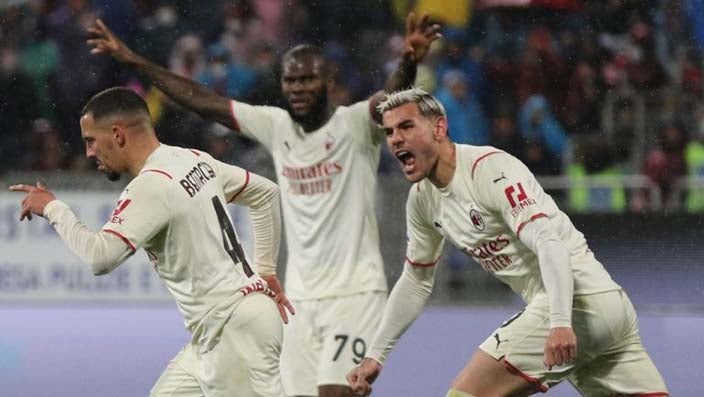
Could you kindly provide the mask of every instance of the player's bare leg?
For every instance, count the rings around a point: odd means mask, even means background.
[[[469,362],[462,370],[455,379],[452,384],[452,389],[465,392],[478,397],[493,396],[529,396],[536,392],[535,386],[529,383],[519,375],[509,372],[502,360],[497,360],[481,350],[477,350]]]

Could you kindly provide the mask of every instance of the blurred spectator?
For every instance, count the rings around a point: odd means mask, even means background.
[[[507,152],[515,156],[520,157],[523,149],[523,142],[516,128],[514,119],[506,113],[496,116],[492,121],[489,142],[490,145]]]
[[[568,138],[564,130],[553,116],[546,99],[541,96],[537,95],[529,98],[521,108],[519,119],[519,130],[524,139],[539,143],[543,145],[547,151],[547,156],[551,157],[558,164],[562,161],[563,155],[566,151],[568,144]]]
[[[231,58],[230,54],[226,48],[217,43],[211,45],[208,51],[209,60],[205,70],[195,79],[199,82],[208,86],[221,95],[235,99],[241,99],[246,97],[255,88],[256,80],[256,73],[246,65]]]
[[[8,47],[0,47],[0,135],[1,139],[0,150],[0,173],[16,166],[23,148],[24,134],[31,122],[38,114],[38,99],[34,84],[30,78],[18,68],[18,55],[14,48]]]
[[[26,138],[27,144],[23,151],[24,157],[23,162],[28,169],[34,171],[53,171],[67,168],[71,153],[67,149],[63,143],[62,136],[56,129],[52,122],[42,118],[34,120]]]
[[[20,55],[20,62],[22,70],[30,77],[34,84],[38,99],[37,106],[42,117],[49,118],[54,117],[51,93],[49,86],[56,78],[59,62],[59,54],[58,49],[54,42],[48,39],[45,25],[37,24],[24,41]]]
[[[670,201],[679,197],[671,197],[673,187],[682,177],[686,175],[687,170],[684,155],[684,151],[687,144],[687,136],[681,125],[674,123],[670,123],[663,128],[658,139],[658,146],[650,150],[647,154],[643,168],[643,173],[658,185],[661,193],[662,205],[666,208],[675,208],[679,206],[679,203],[674,203]],[[640,208],[645,205],[639,205]]]
[[[146,2],[144,3],[158,4],[155,8],[145,7],[149,12],[140,19],[137,33],[135,35],[134,47],[137,52],[153,60],[160,65],[166,65],[169,61],[173,46],[184,33],[188,32],[185,23],[180,17],[176,6],[173,0],[154,3]]]
[[[484,50],[479,46],[474,46],[469,49],[467,48],[462,32],[443,32],[445,38],[443,50],[436,69],[436,74],[439,79],[443,79],[445,74],[449,71],[458,71],[464,74],[474,93],[473,95],[480,103],[485,104],[487,99],[486,84],[487,84],[483,66]]]
[[[78,129],[77,121],[81,110],[87,98],[114,82],[115,75],[109,69],[111,60],[101,57],[92,57],[84,41],[89,37],[86,30],[94,22],[97,15],[88,0],[69,0],[60,5],[46,16],[49,37],[56,43],[60,56],[60,60],[53,89],[54,109],[58,130],[64,134],[63,139],[69,143],[71,150],[75,153],[82,153],[83,146]]]
[[[563,119],[564,119],[566,129],[571,133],[585,134],[599,129],[601,121],[600,116],[602,101],[601,91],[597,79],[597,72],[593,66],[588,62],[582,60],[577,63],[569,82]]]
[[[197,35],[187,34],[181,37],[177,40],[172,48],[168,64],[170,70],[177,74],[186,78],[193,79],[203,73],[206,67],[206,56],[201,39]]]
[[[625,211],[627,203],[626,194],[621,181],[622,173],[616,164],[614,152],[603,136],[593,135],[576,147],[575,162],[568,167],[567,174],[570,178],[571,186],[569,192],[569,202],[571,210],[577,212],[609,212],[620,213]]]
[[[697,123],[695,127],[696,132],[685,148],[685,158],[687,169],[687,176],[699,179],[700,186],[704,177],[704,104],[701,104],[697,110]],[[689,190],[687,197],[687,209],[689,212],[696,213],[704,212],[704,188],[698,187],[694,187]]]
[[[240,134],[233,134],[232,131],[220,124],[214,123],[206,126],[207,132],[203,149],[217,159],[231,164],[235,164],[246,169],[256,169],[258,174],[271,179],[275,179],[275,173],[273,165],[266,150],[256,143]]]
[[[646,114],[645,105],[642,95],[625,86],[608,93],[604,101],[602,119],[602,127],[608,143],[615,152],[615,161],[621,165],[624,172],[629,173],[639,173],[643,163],[642,159],[645,151],[646,137],[645,122]]]
[[[462,72],[455,70],[451,70],[444,74],[442,88],[436,93],[436,97],[440,100],[446,110],[449,126],[449,135],[453,142],[476,145],[484,145],[488,143],[489,139],[488,122],[479,102],[475,97],[465,76]]]

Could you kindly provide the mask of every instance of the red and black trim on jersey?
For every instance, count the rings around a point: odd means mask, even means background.
[[[148,172],[153,172],[161,174],[169,178],[169,179],[173,179],[173,178],[170,174],[165,171],[158,169],[145,169],[140,172],[140,174]]]
[[[128,240],[125,236],[118,232],[114,230],[110,229],[103,229],[104,232],[112,234],[116,236],[122,240],[130,249],[133,253],[136,252],[136,248],[134,244]]]
[[[532,216],[527,220],[519,224],[518,229],[517,227],[516,234],[518,238],[520,238],[520,234],[522,230],[528,223],[532,222],[537,219],[542,218],[547,218],[548,216],[544,213],[541,212],[536,214]]]
[[[473,181],[474,177],[474,176],[476,168],[479,162],[489,156],[495,154],[501,153],[505,153],[505,152],[497,150],[496,151],[492,151],[484,154],[477,158],[474,162],[472,166],[471,177]]]
[[[228,200],[228,203],[232,203],[238,195],[242,193],[248,185],[250,180],[250,172],[247,170],[245,170],[246,174],[245,178],[245,182],[243,186]]]
[[[439,256],[437,259],[432,262],[426,263],[416,262],[411,260],[410,258],[406,257],[405,259],[407,263],[408,263],[413,266],[418,267],[430,267],[434,266],[439,262],[440,258]]]

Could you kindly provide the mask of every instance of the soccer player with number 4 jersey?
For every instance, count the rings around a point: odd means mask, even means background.
[[[97,275],[109,273],[141,248],[145,250],[154,267],[175,299],[193,339],[172,360],[151,391],[151,396],[209,396],[218,397],[245,396],[280,397],[282,393],[279,371],[279,360],[283,334],[282,324],[294,310],[283,292],[276,275],[280,235],[279,189],[274,183],[240,168],[220,162],[203,152],[160,144],[153,128],[146,103],[133,91],[123,88],[112,88],[97,94],[85,105],[80,122],[87,158],[97,161],[98,169],[115,181],[125,172],[133,177],[123,192],[112,215],[100,231],[94,232],[81,223],[66,204],[58,200],[44,186],[14,185],[10,189],[27,193],[22,204],[21,219],[31,219],[33,214],[45,217],[70,249]],[[255,245],[253,267],[241,246],[226,207],[229,202],[250,207]]]
[[[420,313],[430,293],[443,244],[446,240],[460,248],[484,269],[512,288],[528,304],[523,311],[509,319],[485,340],[451,386],[447,397],[482,397],[530,395],[567,380],[581,393],[588,396],[668,396],[664,382],[641,343],[635,311],[625,292],[611,278],[589,248],[584,237],[544,191],[527,167],[513,156],[494,148],[454,144],[447,136],[448,126],[443,106],[433,97],[418,88],[389,94],[379,107],[389,148],[398,160],[407,179],[412,183],[406,207],[408,242],[404,271],[390,294],[380,327],[367,355],[360,365],[347,375],[352,389],[362,395],[371,393],[371,385],[380,373],[384,362],[397,341]]]

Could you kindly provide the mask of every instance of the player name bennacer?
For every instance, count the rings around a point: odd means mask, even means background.
[[[179,181],[180,184],[192,198],[205,184],[216,175],[212,167],[208,164],[204,162],[200,162],[195,166],[186,174],[184,178]]]

